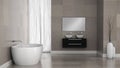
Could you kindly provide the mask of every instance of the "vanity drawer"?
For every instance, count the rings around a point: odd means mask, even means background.
[[[86,44],[87,40],[83,38],[79,39],[66,39],[66,38],[62,40],[63,49],[64,48],[86,48],[87,46],[87,42]]]

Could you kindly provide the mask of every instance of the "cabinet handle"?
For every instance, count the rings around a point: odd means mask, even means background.
[[[70,43],[67,45],[83,45],[80,43]]]

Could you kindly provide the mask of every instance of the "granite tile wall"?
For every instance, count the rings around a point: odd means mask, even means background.
[[[96,50],[97,48],[97,0],[52,0],[52,50],[62,51],[63,50],[71,50],[69,51],[82,50],[84,51],[89,50]],[[64,17],[86,17],[86,32],[84,33],[87,39],[87,48],[62,48],[62,39],[63,39],[65,34],[70,33],[68,32],[62,31],[62,18]],[[74,35],[78,32],[72,32],[73,36]]]

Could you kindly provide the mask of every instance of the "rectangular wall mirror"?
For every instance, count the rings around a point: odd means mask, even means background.
[[[85,31],[85,17],[63,17],[62,30],[65,31]]]

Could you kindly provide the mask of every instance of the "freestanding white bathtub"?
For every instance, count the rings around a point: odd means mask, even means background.
[[[28,45],[23,44],[19,44],[11,47],[12,56],[13,60],[16,65],[33,65],[37,64],[40,60],[42,52],[42,45],[40,44],[26,44]]]

